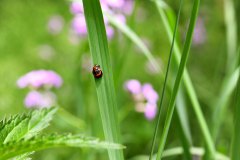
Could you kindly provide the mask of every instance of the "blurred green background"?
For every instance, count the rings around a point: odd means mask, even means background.
[[[87,38],[80,38],[76,44],[71,41],[71,23],[73,16],[69,11],[70,1],[31,0],[0,0],[0,118],[28,110],[24,106],[23,100],[28,91],[27,89],[19,89],[16,84],[19,77],[32,70],[41,69],[47,69],[56,71],[64,80],[63,86],[59,89],[55,89],[58,99],[59,105],[72,114],[86,121],[86,128],[77,127],[68,123],[60,116],[56,116],[52,124],[46,131],[52,131],[80,133],[99,137],[103,140],[103,136],[100,117],[97,104],[97,100],[91,71],[89,71],[88,58],[90,56]],[[149,121],[145,119],[143,114],[134,111],[134,103],[123,87],[125,81],[131,79],[137,79],[142,83],[151,83],[155,89],[160,93],[163,83],[162,78],[165,71],[170,47],[166,33],[159,15],[155,6],[149,0],[136,0],[135,8],[133,14],[127,17],[127,24],[144,40],[156,59],[161,63],[161,72],[152,74],[146,67],[148,62],[146,58],[138,48],[126,37],[120,32],[116,30],[115,34],[113,39],[109,40],[109,44],[119,109],[119,116],[121,120],[122,141],[127,147],[125,154],[127,158],[142,154],[148,154],[150,150],[155,121]],[[218,0],[203,0],[200,7],[199,16],[203,21],[206,32],[206,38],[204,42],[200,44],[193,45],[188,62],[188,69],[198,96],[202,109],[208,122],[213,109],[212,103],[217,98],[225,72],[226,59],[227,55],[226,32],[223,7],[223,2]],[[90,159],[107,159],[106,151],[99,150],[77,149],[69,148],[67,149],[54,149],[38,152],[33,156],[33,159],[72,159]],[[226,112],[226,116],[217,145],[217,149],[224,153],[228,152],[230,143],[232,123],[232,109],[230,106]],[[186,98],[193,140],[195,146],[203,146],[203,139],[201,134],[188,98]],[[183,45],[184,39],[184,35],[186,31],[192,5],[192,1],[185,0],[182,13],[180,20],[179,37],[179,43]],[[59,34],[50,34],[48,28],[48,23],[51,17],[57,15],[63,18],[63,28]],[[181,145],[180,138],[176,128],[179,126],[173,120],[166,148],[169,148]],[[173,9],[176,14],[179,5],[175,0],[166,1]],[[240,11],[240,3],[236,0],[235,11]],[[166,106],[170,93],[168,89],[164,107]],[[240,13],[236,12],[239,26],[239,22]],[[170,81],[173,81],[175,77],[171,74]],[[48,58],[44,58],[44,53],[46,53]]]

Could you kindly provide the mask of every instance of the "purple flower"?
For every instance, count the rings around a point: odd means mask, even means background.
[[[141,83],[137,80],[133,79],[131,80],[127,80],[129,81],[125,82],[125,87],[129,92],[133,94],[137,94],[141,93]]]
[[[101,4],[101,6],[104,12],[107,12],[113,15],[116,19],[122,23],[126,23],[126,19],[124,14],[129,14],[132,12],[133,8],[133,0],[100,0]],[[84,16],[84,12],[82,3],[80,2],[72,2],[70,9],[71,11],[75,16],[72,22],[72,27],[75,33],[80,36],[86,36],[87,32],[87,28]],[[106,17],[104,17],[104,20],[106,28],[107,37],[110,39],[114,36],[114,29],[110,26]]]
[[[58,15],[53,15],[55,16],[50,17],[48,24],[48,31],[52,34],[58,34],[62,31],[64,23],[64,21],[62,17]]]
[[[50,107],[56,104],[56,98],[55,94],[49,91],[45,92],[42,92],[33,91],[29,92],[25,98],[25,99],[24,103],[27,108],[43,108]]]
[[[155,104],[147,103],[145,107],[145,109],[144,114],[147,119],[150,120],[154,119],[157,113],[157,105]]]
[[[57,87],[57,88],[61,86],[62,84],[62,80],[60,76],[56,73],[54,71],[48,70],[35,70],[26,74],[18,79],[17,84],[20,88],[30,87],[37,88],[44,87],[42,86],[49,87]]]
[[[134,6],[134,4],[133,0],[125,0],[125,2],[122,8],[122,12],[127,15],[128,15],[132,14]]]
[[[148,84],[144,84],[142,88],[142,92],[144,96],[148,102],[153,104],[157,103],[159,97],[157,93],[153,88],[152,85],[147,83]]]
[[[72,22],[72,27],[73,29],[78,35],[82,36],[86,36],[87,32],[87,29],[85,19],[83,14],[79,14],[75,16]]]
[[[132,96],[136,103],[135,108],[136,111],[139,112],[144,112],[145,117],[149,120],[151,120],[156,117],[157,111],[157,102],[159,97],[157,93],[153,88],[151,84],[147,83],[142,86],[140,82],[137,80],[131,79],[133,80],[130,80],[126,81],[124,85],[126,90],[128,90],[132,95]]]
[[[84,9],[83,11],[83,6],[81,2],[79,2],[75,1],[77,2],[72,2],[71,6],[70,7],[70,11],[74,14],[83,13]]]
[[[126,0],[101,0],[101,2],[106,4],[111,7],[118,8],[120,8],[124,5],[125,1]]]

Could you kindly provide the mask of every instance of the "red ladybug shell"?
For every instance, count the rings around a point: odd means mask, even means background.
[[[92,72],[95,78],[97,78],[97,79],[102,77],[103,74],[101,69],[100,66],[101,65],[94,65]]]

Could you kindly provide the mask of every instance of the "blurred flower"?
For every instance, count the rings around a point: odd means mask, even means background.
[[[206,30],[203,19],[202,18],[198,18],[197,22],[196,23],[195,30],[194,28],[193,43],[195,45],[200,45],[204,43],[206,39]]]
[[[125,87],[130,93],[135,94],[139,94],[141,91],[141,83],[137,80],[133,79],[131,80],[127,80],[129,81],[125,82]]]
[[[56,73],[54,71],[46,70],[35,70],[26,74],[18,79],[17,84],[20,88],[31,87],[35,88],[39,88],[44,86],[45,87],[49,87],[49,88],[53,87],[57,87],[57,88],[61,86],[62,84],[62,80],[60,76]]]
[[[27,108],[43,108],[50,107],[56,104],[56,95],[53,93],[49,91],[44,92],[32,91],[30,92],[29,92],[25,98],[24,102]]]
[[[100,0],[102,9],[105,12],[107,12],[111,14],[120,22],[122,23],[126,23],[125,13],[126,14],[131,14],[134,5],[133,4],[133,0]],[[70,11],[74,14],[74,17],[72,23],[72,28],[78,36],[86,36],[87,32],[87,28],[86,23],[84,17],[84,13],[83,6],[81,2],[72,2],[70,7]],[[114,35],[114,30],[110,25],[106,17],[104,17],[104,20],[107,36],[110,40]]]
[[[145,116],[148,120],[150,120],[154,119],[157,113],[157,102],[159,98],[158,94],[157,93],[153,88],[151,84],[147,83],[143,85],[141,85],[141,83],[137,80],[134,79],[126,81],[124,85],[125,89],[131,93],[133,98],[136,103],[135,110],[138,112],[143,112]]]
[[[85,19],[83,14],[77,14],[74,18],[72,22],[72,27],[73,29],[77,34],[81,36],[85,36],[87,33],[87,29]]]
[[[157,113],[157,105],[156,104],[148,103],[147,102],[145,109],[144,114],[147,119],[150,120],[154,119]]]
[[[70,7],[70,11],[74,14],[83,13],[83,6],[81,2],[75,1],[74,3],[73,1]]]
[[[53,15],[55,16],[51,16],[48,22],[48,31],[52,34],[58,34],[62,31],[64,23],[64,20],[61,16],[57,15]]]
[[[144,96],[148,102],[153,104],[157,103],[158,99],[159,98],[157,93],[153,88],[151,84],[147,83],[148,84],[144,84],[142,87],[142,92]]]
[[[38,50],[38,54],[41,59],[47,61],[51,60],[54,56],[55,55],[55,51],[53,47],[49,45],[45,44],[40,46],[39,46]]]

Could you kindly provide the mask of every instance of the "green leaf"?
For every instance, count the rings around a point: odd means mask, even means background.
[[[82,136],[83,135],[73,135],[69,134],[63,135],[52,134],[52,135],[39,136],[33,137],[30,139],[23,139],[20,141],[14,142],[16,141],[12,141],[5,144],[1,144],[0,147],[0,158],[1,160],[11,158],[16,156],[19,155],[33,151],[43,150],[43,149],[59,147],[87,147],[103,149],[109,149],[113,150],[117,149],[121,149],[125,148],[121,145],[112,143],[104,142],[102,142],[95,138]]]
[[[34,151],[32,152],[25,153],[19,156],[17,156],[11,159],[16,160],[30,160],[32,159],[28,157],[34,153]]]
[[[107,40],[105,27],[103,17],[99,0],[83,0],[84,12],[87,25],[89,42],[93,61],[93,64],[98,64],[101,68],[104,75],[100,78],[95,80],[97,95],[103,127],[105,137],[107,141],[116,143],[120,143],[120,134],[117,113],[117,106],[113,78],[112,66],[110,62],[110,57],[109,53]],[[110,160],[120,160],[124,159],[122,150],[108,150]]]
[[[40,131],[45,128],[49,125],[49,122],[52,118],[53,114],[57,111],[57,107],[53,107],[49,109],[35,110],[29,113],[25,114],[19,114],[3,120],[0,123],[0,144],[5,144],[11,141],[15,141],[19,140],[23,138],[30,138],[35,135]]]

